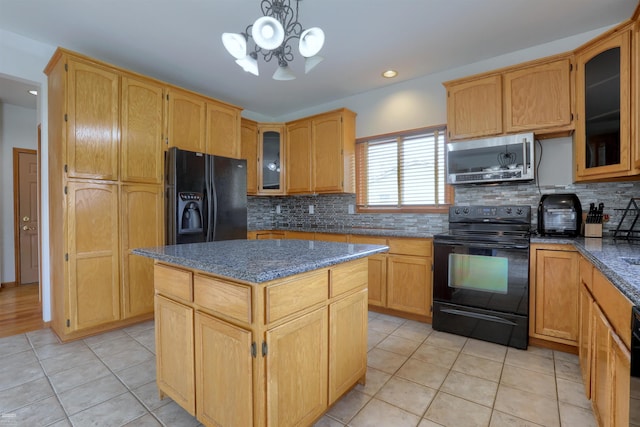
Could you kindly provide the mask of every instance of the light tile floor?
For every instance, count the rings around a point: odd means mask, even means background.
[[[357,386],[332,407],[315,427],[365,426],[388,427],[473,426],[596,426],[589,404],[584,396],[577,356],[535,347],[523,351],[432,330],[430,325],[371,312],[369,318],[369,354],[366,386]],[[159,400],[155,380],[155,370],[153,321],[140,324],[62,345],[53,333],[47,329],[0,339],[0,426],[200,426],[198,422],[170,399]]]

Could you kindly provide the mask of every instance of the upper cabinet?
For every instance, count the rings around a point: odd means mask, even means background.
[[[447,123],[449,140],[453,140],[502,134],[502,79],[500,75],[495,75],[476,79],[444,83],[447,90]]]
[[[256,195],[258,191],[258,126],[256,122],[243,118],[241,120],[241,157],[247,160],[247,194],[252,195]]]
[[[123,75],[122,80],[121,103],[121,180],[129,182],[160,184],[163,178],[163,147],[162,143],[164,102],[163,97],[164,87],[151,81]]]
[[[239,108],[216,102],[208,101],[206,108],[206,153],[231,158],[241,158],[240,153],[241,149],[240,136],[240,117],[241,111]]]
[[[171,87],[168,94],[168,121],[167,125],[168,137],[168,146],[196,152],[205,152],[205,129],[206,107],[206,99],[189,92]]]
[[[559,55],[484,74],[443,83],[447,91],[447,123],[449,140],[470,139],[517,132],[532,131],[539,135],[551,133],[569,132],[573,129],[572,118],[572,72],[571,57],[567,55]]]
[[[80,178],[114,180],[118,180],[119,126],[119,115],[120,109],[119,98],[120,78],[118,72],[75,58],[69,58],[65,66],[67,77],[67,113],[64,117],[67,125],[65,169],[69,178]]]
[[[504,73],[504,89],[505,113],[504,120],[506,133],[546,129],[571,125],[571,61],[567,58],[546,63],[527,67]]]
[[[288,123],[287,128],[288,139],[287,144],[287,194],[332,193],[355,193],[355,113],[346,109],[342,109]]]
[[[627,26],[615,30],[593,43],[578,51],[576,56],[577,66],[576,88],[577,92],[577,113],[575,142],[576,166],[576,181],[617,177],[637,174],[631,163],[631,120],[632,116],[631,105],[631,28]]]
[[[285,135],[285,128],[284,124],[259,124],[258,129],[258,194],[269,195],[285,195],[284,179],[285,173],[284,167],[285,143],[284,137]]]

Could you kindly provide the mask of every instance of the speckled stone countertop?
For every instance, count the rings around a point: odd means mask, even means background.
[[[373,236],[388,237],[402,237],[425,238],[432,238],[436,233],[424,231],[410,231],[397,229],[383,228],[351,227],[323,228],[301,228],[297,227],[293,228],[281,227],[275,227],[269,230],[278,231],[288,231],[311,232],[339,234],[349,234]],[[261,231],[259,230],[250,230],[253,231]],[[439,233],[443,231],[438,231]]]
[[[176,265],[199,270],[228,278],[257,284],[358,259],[389,250],[387,246],[299,240],[231,240],[223,241],[134,249],[133,253]]]
[[[611,238],[585,238],[581,237],[575,238],[531,237],[531,243],[565,244],[572,244],[624,294],[637,306],[640,306],[640,241],[615,240]]]

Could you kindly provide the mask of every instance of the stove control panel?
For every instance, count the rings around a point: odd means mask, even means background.
[[[472,206],[452,206],[449,210],[449,222],[514,222],[529,223],[531,219],[531,207],[527,205],[510,205],[500,206],[474,205]]]

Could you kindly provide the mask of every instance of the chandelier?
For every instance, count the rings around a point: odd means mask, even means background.
[[[324,59],[316,54],[322,49],[324,42],[324,33],[321,28],[315,27],[304,30],[302,26],[298,21],[298,3],[302,0],[261,0],[261,7],[263,15],[241,33],[222,33],[222,42],[229,53],[236,58],[236,63],[246,71],[258,76],[258,55],[262,55],[264,60],[268,62],[275,58],[278,62],[278,67],[273,75],[274,80],[292,80],[296,78],[287,65],[294,59],[293,46],[289,43],[298,38],[298,51],[305,59],[305,73],[307,73]],[[248,45],[251,39],[254,43],[253,49]],[[291,5],[291,1],[295,1],[295,10]]]

